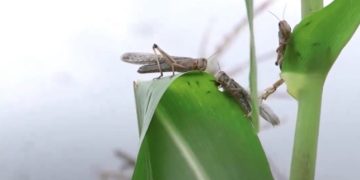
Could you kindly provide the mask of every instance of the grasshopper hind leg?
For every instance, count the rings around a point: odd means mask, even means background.
[[[282,79],[277,80],[271,87],[267,88],[263,94],[261,95],[261,99],[264,100],[265,100],[272,94],[277,90],[277,88],[281,86],[284,82],[285,81],[281,78]]]
[[[157,46],[155,43],[153,46],[153,50],[156,57],[156,62],[160,73],[161,74],[157,77],[153,79],[161,79],[159,78],[163,77],[163,73],[161,68],[160,65],[159,56],[157,54],[155,48],[156,50]]]
[[[172,74],[171,78],[172,77],[175,75],[175,67],[183,68],[186,69],[186,67],[178,63],[169,55],[156,44],[153,44],[153,49],[156,55],[156,50],[158,50],[162,56],[162,57],[166,59],[165,63],[167,63],[170,67],[171,65]],[[162,72],[159,62],[158,57],[157,60],[158,65],[159,69],[160,73],[161,71],[161,75],[160,77],[162,76]]]

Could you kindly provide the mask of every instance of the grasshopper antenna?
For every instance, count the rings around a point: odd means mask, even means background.
[[[282,15],[282,19],[284,19],[287,6],[287,3],[286,3],[283,10]]]
[[[274,16],[277,20],[281,21],[281,19],[276,15],[272,12],[270,11],[268,11],[270,14]]]
[[[274,13],[270,11],[267,11],[272,15],[276,18],[276,19],[280,21],[284,20],[286,9],[287,8],[287,4],[286,3],[283,9],[282,15],[282,19],[281,19]]]
[[[210,55],[207,59],[210,60],[217,59],[217,54],[219,53],[215,52],[214,53]]]

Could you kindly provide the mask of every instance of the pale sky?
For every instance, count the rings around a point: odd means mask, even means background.
[[[19,180],[59,180],[98,179],[99,171],[117,169],[121,162],[113,156],[113,150],[121,149],[135,157],[139,144],[135,106],[132,85],[132,81],[140,79],[149,80],[158,75],[141,75],[136,73],[137,66],[121,62],[120,57],[122,53],[131,51],[150,52],[152,44],[156,43],[172,55],[199,57],[200,43],[205,32],[210,32],[206,56],[211,55],[215,47],[245,14],[244,1],[234,0],[225,1],[191,0],[176,1],[162,0],[151,1],[141,0],[120,0],[90,1],[79,0],[51,1],[39,0],[29,1],[0,1],[0,163],[0,179]],[[356,75],[360,66],[359,58],[360,36],[358,31],[351,41],[345,48],[329,74],[324,90],[317,165],[317,179],[355,179],[360,177],[360,156],[355,156],[360,150],[358,140],[360,136],[358,103],[360,99],[360,76]],[[267,128],[259,135],[267,155],[276,169],[284,176],[288,176],[289,171],[296,114],[296,102],[289,97],[285,99],[270,98],[267,102],[280,117],[283,123],[277,128]],[[277,49],[277,20],[270,13],[264,12],[255,19],[257,51],[259,55]],[[221,68],[226,71],[238,66],[248,58],[248,37],[246,28],[221,59]],[[267,9],[281,17],[285,6],[284,17],[292,27],[300,21],[300,0],[279,0]],[[278,78],[279,70],[274,65],[275,59],[259,64],[259,89],[265,89]],[[248,71],[237,74],[236,80],[247,87]],[[286,87],[281,87],[278,94],[286,93]],[[254,4],[260,4],[260,0]]]

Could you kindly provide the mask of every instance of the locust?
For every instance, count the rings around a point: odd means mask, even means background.
[[[149,73],[160,72],[160,76],[157,78],[161,78],[163,76],[163,72],[172,72],[174,77],[175,72],[185,72],[194,70],[203,71],[207,68],[207,58],[195,58],[175,56],[170,56],[156,44],[154,44],[153,47],[154,54],[150,53],[146,53],[134,52],[125,53],[121,56],[122,61],[134,64],[141,64],[142,66],[138,69],[138,73]],[[161,54],[157,55],[157,50]]]
[[[279,65],[280,69],[282,68],[283,59],[287,44],[291,36],[291,27],[287,22],[286,20],[280,20],[276,15],[272,13],[279,21],[278,25],[279,29],[278,34],[279,41],[279,45],[277,49],[276,48],[277,58],[275,65]],[[271,87],[267,88],[263,94],[261,95],[261,99],[265,101],[268,97],[269,96],[275,92],[277,88],[281,86],[284,82],[284,80],[280,78],[280,79],[275,82]]]
[[[224,90],[226,92],[238,103],[245,114],[249,117],[251,116],[252,109],[251,102],[251,98],[248,92],[238,83],[233,79],[227,75],[224,71],[220,71],[215,74],[215,79],[216,81]],[[272,111],[270,107],[263,103],[260,103],[259,109],[260,111],[260,116],[273,125],[278,125],[280,122],[278,116]]]
[[[281,70],[283,58],[286,48],[286,46],[291,36],[291,27],[286,20],[282,20],[277,16],[274,13],[270,12],[275,18],[279,20],[278,26],[279,30],[278,32],[279,44],[278,48],[276,49],[277,57],[277,61],[276,59],[275,65],[279,65],[279,66]],[[283,15],[284,17],[285,10],[284,8]]]
[[[275,65],[279,65],[280,69],[282,68],[283,57],[286,49],[286,46],[291,35],[291,28],[289,24],[288,24],[286,20],[280,20],[279,24],[278,22],[279,30],[278,35],[279,41],[279,45],[277,49],[276,48],[277,55],[277,59],[275,63]]]
[[[282,66],[284,55],[286,48],[286,46],[291,35],[291,28],[289,24],[288,24],[286,20],[280,20],[279,24],[278,22],[279,30],[278,34],[279,40],[279,45],[277,49],[276,48],[277,55],[277,59],[275,63],[275,65],[279,65],[279,66],[281,70]],[[284,80],[280,78],[280,79],[275,82],[272,86],[266,89],[264,94],[262,96],[261,94],[261,99],[264,100],[269,96],[276,91],[277,88],[281,86],[284,82]]]

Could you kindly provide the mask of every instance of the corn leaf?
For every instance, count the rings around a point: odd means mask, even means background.
[[[202,72],[189,72],[175,77],[171,79],[165,78],[148,82],[140,82],[136,84],[135,91],[138,113],[140,134],[143,135],[135,169],[132,179],[151,180],[188,180],[197,179],[201,180],[220,179],[232,180],[247,179],[257,179],[262,180],[273,179],[267,160],[259,140],[250,121],[242,111],[238,104],[225,93],[220,91],[215,83],[213,76]]]

